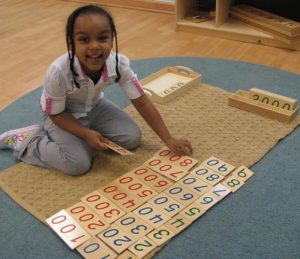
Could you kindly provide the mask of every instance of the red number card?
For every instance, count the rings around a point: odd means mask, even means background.
[[[154,156],[159,158],[167,162],[167,163],[171,163],[182,169],[189,171],[192,168],[198,163],[198,160],[193,158],[189,156],[181,156],[177,155],[169,150],[166,146],[165,148],[162,148],[161,150],[154,154]]]
[[[81,201],[87,205],[91,208],[101,217],[105,219],[108,223],[112,223],[113,222],[124,215],[126,213],[122,210],[103,195],[98,191],[95,191],[81,198]]]
[[[135,154],[130,151],[122,147],[111,141],[106,139],[105,142],[106,140],[106,146],[117,153],[121,155],[132,155]]]
[[[169,187],[174,184],[174,182],[156,172],[149,168],[145,166],[140,166],[130,171],[131,174],[138,178],[153,189],[158,192],[162,192],[163,191]]]
[[[164,176],[168,177],[168,178],[173,180],[178,181],[186,175],[188,174],[188,171],[179,167],[178,167],[172,163],[165,161],[158,157],[152,157],[151,159],[145,162],[145,165],[151,169],[159,173]]]
[[[103,231],[109,227],[109,223],[99,216],[91,209],[85,204],[82,202],[79,202],[66,209],[70,216],[72,216],[90,235],[94,236],[98,234]]]
[[[61,237],[66,244],[72,249],[76,248],[77,247],[86,241],[90,238],[89,234],[75,221],[65,210],[61,210],[46,220],[50,227],[55,231],[57,235]]]

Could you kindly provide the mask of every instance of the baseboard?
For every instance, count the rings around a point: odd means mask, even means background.
[[[165,13],[171,14],[175,14],[175,4],[171,3],[149,0],[91,0],[70,0],[68,1],[70,2],[77,2],[91,4],[98,4],[104,6],[118,7],[134,9],[146,11]],[[66,0],[63,1],[67,1],[69,0]]]

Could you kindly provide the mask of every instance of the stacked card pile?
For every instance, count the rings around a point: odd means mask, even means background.
[[[244,166],[237,168],[213,156],[200,163],[194,158],[187,156],[177,156],[165,148],[158,152],[141,166],[126,173],[109,184],[101,187],[83,197],[77,203],[70,207],[60,211],[46,220],[50,226],[65,242],[72,249],[76,249],[84,258],[142,258],[171,239],[190,225],[213,206],[229,194],[238,191],[254,173]]]

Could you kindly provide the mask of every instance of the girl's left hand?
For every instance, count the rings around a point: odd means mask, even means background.
[[[192,147],[189,141],[185,139],[177,139],[172,137],[166,141],[166,144],[169,149],[177,155],[191,155],[193,151],[192,148]]]

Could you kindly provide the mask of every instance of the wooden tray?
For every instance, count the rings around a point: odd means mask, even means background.
[[[180,66],[173,67],[166,67],[160,70],[141,80],[141,83],[145,92],[152,101],[161,104],[165,104],[184,92],[191,87],[198,84],[201,84],[202,78],[201,74],[195,72],[189,68]]]
[[[239,90],[228,98],[228,104],[231,106],[257,114],[266,117],[282,122],[288,123],[292,121],[295,117],[296,116],[298,111],[298,106],[296,109],[292,110],[288,110],[280,108],[257,101],[254,100],[249,98],[249,92],[245,91]]]

